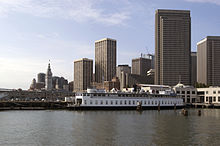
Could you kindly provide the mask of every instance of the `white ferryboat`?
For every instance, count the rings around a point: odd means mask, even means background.
[[[175,94],[170,90],[165,91],[161,91],[158,93],[154,93],[153,91],[147,92],[146,93],[143,89],[139,92],[118,92],[114,89],[110,92],[105,92],[103,89],[102,91],[94,89],[87,89],[87,93],[76,93],[74,104],[68,105],[68,108],[77,110],[80,109],[100,109],[109,110],[130,109],[137,109],[138,106],[142,109],[153,109],[164,108],[168,109],[168,108],[172,109],[177,108],[181,108],[184,106],[183,99]]]

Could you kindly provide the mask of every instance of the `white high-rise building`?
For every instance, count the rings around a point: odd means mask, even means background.
[[[46,88],[44,89],[48,90],[52,90],[52,74],[50,66],[50,62],[48,65],[48,67],[46,75]]]

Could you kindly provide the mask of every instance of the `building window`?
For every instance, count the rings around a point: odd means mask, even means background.
[[[208,97],[206,97],[206,102],[208,102]]]
[[[100,103],[103,104],[103,103],[102,99]]]
[[[135,101],[133,101],[133,105],[135,105]]]
[[[96,106],[98,103],[97,99],[95,102]]]
[[[87,104],[86,100],[84,100],[84,104]]]
[[[213,97],[213,101],[216,102],[216,97]]]
[[[208,91],[206,91],[206,94],[208,94]]]
[[[118,103],[116,99],[115,103],[117,106]]]
[[[153,100],[152,102],[152,106],[154,104]]]
[[[182,94],[185,94],[185,91],[182,91]]]
[[[157,105],[157,101],[155,101],[155,105]]]
[[[150,100],[148,100],[148,105],[150,105]]]
[[[218,94],[220,94],[220,91],[218,91]]]
[[[163,105],[163,101],[162,99],[162,103]]]
[[[106,99],[106,105],[108,105],[108,101]]]
[[[92,105],[92,100],[90,100],[90,104]]]
[[[129,99],[129,104],[130,106],[131,102]]]
[[[147,104],[145,99],[144,104],[146,105]]]
[[[220,96],[218,96],[218,102],[220,102]]]
[[[127,103],[125,99],[124,103],[126,106]]]
[[[113,102],[111,99],[111,104],[112,106]]]
[[[195,91],[192,91],[192,94],[195,94]]]
[[[122,105],[122,101],[120,101],[121,106]]]
[[[216,94],[216,91],[213,91],[213,94]]]
[[[177,91],[177,94],[180,94],[180,91]]]
[[[190,91],[187,91],[187,94],[190,94]]]

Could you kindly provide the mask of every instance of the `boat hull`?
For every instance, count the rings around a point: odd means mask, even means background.
[[[67,107],[67,109],[72,110],[137,110],[137,106],[107,106],[109,107],[103,106],[70,106],[72,107]],[[157,110],[172,109],[180,109],[184,107],[185,106],[181,105],[179,106],[175,106],[177,107],[171,106],[159,106],[161,107],[155,106],[142,106],[141,109],[144,110]]]

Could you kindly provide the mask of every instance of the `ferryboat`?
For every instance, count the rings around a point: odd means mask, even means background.
[[[91,110],[124,110],[134,110],[138,108],[145,109],[172,109],[181,108],[184,106],[183,99],[179,97],[173,92],[171,90],[161,91],[158,93],[153,92],[155,91],[147,91],[141,90],[138,92],[124,92],[118,91],[113,88],[110,92],[106,92],[103,90],[91,89],[87,89],[87,92],[83,93],[76,93],[75,102],[74,100],[73,104],[69,104],[67,108],[75,110]]]

